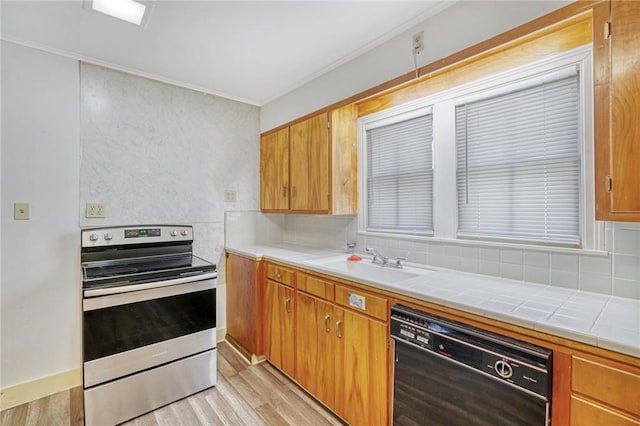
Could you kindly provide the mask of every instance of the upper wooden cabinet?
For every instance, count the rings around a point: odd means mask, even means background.
[[[289,129],[286,128],[279,131],[263,136],[261,140],[260,157],[261,190],[260,194],[261,198],[261,210],[289,210]]]
[[[355,214],[357,210],[357,121],[356,106],[349,105],[327,113],[322,113],[302,121],[297,122],[286,128],[263,135],[261,139],[261,211],[268,212],[316,213],[325,214]]]
[[[637,168],[640,164],[640,124],[637,119],[640,115],[640,2],[628,1],[610,1],[594,8],[594,36],[595,158],[596,218],[600,220],[627,221],[640,221],[640,172]]]

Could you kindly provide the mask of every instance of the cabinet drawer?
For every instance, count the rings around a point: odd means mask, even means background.
[[[295,271],[279,266],[273,264],[267,263],[266,266],[266,277],[274,281],[293,287],[294,281]]]
[[[330,282],[313,277],[302,273],[298,273],[297,278],[297,287],[299,291],[302,291],[326,300],[333,301],[334,297],[334,284]]]
[[[623,415],[612,410],[575,396],[571,396],[571,417],[570,424],[578,426],[587,425],[627,426],[638,426],[640,423],[639,421]]]
[[[364,292],[337,285],[335,287],[335,303],[367,314],[380,320],[387,321],[388,314],[388,306],[387,299]]]
[[[640,417],[640,374],[636,374],[589,360],[574,356],[572,362],[572,391],[605,403],[614,407]]]

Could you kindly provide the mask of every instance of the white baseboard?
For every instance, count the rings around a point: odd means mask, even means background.
[[[0,391],[0,410],[4,410],[13,407],[65,390],[82,385],[82,369],[78,368],[32,381],[19,384],[5,388]]]
[[[216,330],[216,342],[221,342],[225,340],[226,334],[226,327],[222,328],[221,327],[217,327]]]

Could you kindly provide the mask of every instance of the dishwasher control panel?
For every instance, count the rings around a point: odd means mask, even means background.
[[[467,366],[495,378],[545,397],[550,396],[550,387],[552,351],[507,337],[475,328],[468,325],[438,317],[399,305],[394,305],[391,310],[391,337],[398,342],[405,342],[416,348]]]

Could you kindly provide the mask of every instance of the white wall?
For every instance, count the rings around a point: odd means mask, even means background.
[[[80,173],[80,202],[78,206],[81,226],[100,226],[165,223],[194,225],[194,253],[219,265],[217,324],[219,330],[226,326],[223,246],[224,242],[224,210],[250,210],[259,208],[259,113],[257,107],[83,63],[81,67],[81,135],[82,157]],[[83,216],[86,202],[105,203],[106,219],[88,219]],[[224,189],[236,190],[237,202],[224,203]]]
[[[79,184],[79,77],[77,61],[44,53],[2,41],[2,285],[1,292],[2,341],[1,388],[77,368],[81,363],[80,332],[81,328],[78,208]],[[13,202],[30,202],[31,219],[26,221],[13,220]]]
[[[411,35],[423,29],[425,40],[425,51],[418,55],[418,66],[426,65],[527,22],[570,3],[569,1],[478,1],[462,0],[386,43],[323,75],[303,86],[263,106],[261,110],[261,131],[265,131],[402,75],[414,69],[413,57],[411,53]]]
[[[53,391],[62,382],[69,386],[79,385],[78,372],[81,367],[81,281],[79,259],[80,227],[155,223],[185,223],[194,225],[194,253],[219,264],[217,327],[225,327],[225,295],[223,259],[224,210],[255,210],[259,207],[259,111],[256,107],[105,69],[7,42],[2,42],[2,179],[1,344],[0,387],[3,392],[2,408],[23,396],[40,397],[32,389]],[[84,219],[84,205],[88,201],[106,203],[107,218],[103,219]],[[13,202],[30,202],[31,221],[13,221]],[[237,203],[222,202],[224,189],[237,190]],[[64,380],[50,381],[61,374]]]

